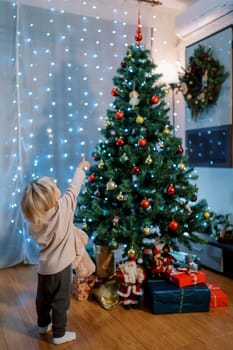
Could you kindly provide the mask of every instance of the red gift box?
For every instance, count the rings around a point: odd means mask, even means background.
[[[79,280],[78,275],[74,275],[73,278],[72,284],[71,293],[75,298],[76,299],[80,301],[83,300],[87,300],[91,289],[94,285],[95,283],[96,277],[93,275],[80,279]]]
[[[167,270],[165,273],[165,278],[181,288],[188,286],[194,285],[200,283],[205,283],[206,281],[206,275],[204,272],[197,270],[199,271],[188,270],[184,271],[180,271],[175,269],[176,270]]]
[[[212,308],[219,307],[223,307],[228,305],[228,299],[227,295],[223,292],[223,290],[214,283],[212,282],[211,282],[206,283],[206,284],[210,290],[210,294],[211,298],[210,303],[210,307],[214,307]]]

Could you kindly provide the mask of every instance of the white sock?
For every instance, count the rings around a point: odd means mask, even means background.
[[[57,345],[67,342],[72,341],[76,339],[76,332],[74,332],[66,331],[65,335],[61,337],[53,337],[52,339],[52,343]]]
[[[43,335],[44,334],[45,334],[50,331],[52,327],[52,323],[51,323],[47,326],[43,327],[39,327],[39,334]]]

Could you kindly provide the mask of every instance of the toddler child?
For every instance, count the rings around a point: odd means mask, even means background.
[[[76,339],[76,332],[71,332],[66,330],[67,318],[67,311],[70,305],[70,301],[72,270],[72,264],[80,253],[80,240],[77,230],[73,224],[73,219],[76,206],[76,201],[85,177],[84,169],[90,169],[90,163],[83,157],[81,163],[77,166],[72,180],[63,196],[53,179],[49,177],[40,177],[33,180],[27,185],[22,195],[21,206],[23,212],[30,225],[30,235],[34,237],[38,243],[39,247],[39,254],[38,277],[36,300],[37,321],[40,334],[46,334],[51,328],[53,333],[52,344],[60,344],[71,341]]]

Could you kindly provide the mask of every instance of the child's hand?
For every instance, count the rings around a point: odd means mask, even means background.
[[[83,168],[81,169],[89,170],[90,166],[90,163],[89,162],[85,160],[85,156],[86,155],[82,154],[82,160],[80,164],[79,163],[78,168]]]

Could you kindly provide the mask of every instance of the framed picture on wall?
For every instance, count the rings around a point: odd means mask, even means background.
[[[230,26],[207,37],[186,47],[185,51],[186,63],[186,67],[190,64],[190,59],[194,54],[195,50],[201,46],[208,52],[209,49],[213,58],[223,66],[227,76],[221,85],[219,91],[218,99],[209,108],[204,110],[194,118],[188,105],[185,112],[186,128],[186,151],[189,157],[190,165],[201,167],[232,167],[232,107],[233,109],[232,100],[232,38],[233,28]],[[208,71],[206,71],[208,84],[211,84],[210,78],[208,81]]]
[[[221,126],[191,130],[186,131],[186,141],[189,157],[189,162],[191,165],[207,167],[231,167],[232,163],[232,154],[230,145],[232,138],[232,125],[225,125]]]

